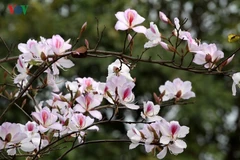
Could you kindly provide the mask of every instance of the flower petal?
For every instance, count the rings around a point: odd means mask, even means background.
[[[182,148],[186,148],[187,146],[185,142],[182,140],[178,139],[174,142],[177,147]]]
[[[117,21],[117,23],[115,25],[115,29],[118,30],[127,30],[128,28],[128,26],[123,23],[119,21]]]
[[[98,119],[99,120],[103,119],[102,118],[102,116],[101,112],[100,112],[97,110],[91,110],[93,111],[89,111],[89,112],[93,117]]]
[[[146,28],[143,26],[139,26],[131,28],[136,32],[138,33],[142,33],[145,34],[146,32]]]
[[[162,159],[166,156],[167,152],[167,147],[164,147],[162,151],[157,154],[157,158],[160,159]]]
[[[137,147],[139,144],[140,143],[132,143],[129,145],[129,149],[133,149]]]
[[[166,136],[162,136],[160,139],[160,143],[167,144],[169,144],[171,139],[169,138],[171,137]]]
[[[131,109],[135,110],[139,109],[139,106],[134,104],[125,104],[126,107]]]

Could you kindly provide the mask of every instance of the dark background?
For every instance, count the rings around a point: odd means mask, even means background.
[[[175,16],[181,19],[188,18],[185,29],[191,31],[194,37],[208,43],[215,43],[222,49],[226,57],[239,47],[239,43],[231,44],[227,42],[227,35],[231,33],[240,34],[240,14],[239,10],[240,4],[240,0],[199,0],[179,1],[169,0],[165,1],[151,0],[132,0],[128,1],[120,0],[107,0],[103,1],[97,0],[68,0],[10,1],[5,0],[0,2],[0,36],[7,44],[11,48],[10,56],[15,56],[20,54],[17,48],[17,43],[24,43],[31,38],[39,40],[40,35],[48,39],[55,34],[59,34],[66,40],[70,38],[72,43],[74,43],[80,31],[82,24],[87,21],[88,26],[76,48],[84,44],[85,37],[89,42],[91,47],[94,47],[97,41],[97,22],[98,20],[100,32],[106,26],[99,49],[113,51],[121,51],[125,33],[119,31],[115,31],[114,26],[117,20],[114,15],[118,11],[122,11],[128,8],[136,9],[140,15],[147,18],[143,25],[149,28],[149,22],[154,21],[159,27],[160,32],[168,37],[173,29],[159,21],[158,13],[160,11],[164,12],[172,21]],[[169,106],[161,110],[161,115],[169,120],[177,120],[183,125],[190,126],[190,132],[185,139],[188,146],[183,153],[177,156],[168,154],[165,159],[168,160],[193,160],[197,159],[204,160],[236,160],[240,159],[240,123],[239,94],[235,97],[232,96],[231,89],[232,81],[230,77],[202,75],[167,68],[163,66],[144,63],[138,63],[137,67],[131,72],[133,77],[137,77],[136,87],[133,89],[137,100],[152,100],[152,92],[158,93],[158,87],[163,84],[168,80],[172,81],[175,78],[179,77],[183,80],[190,80],[193,86],[193,90],[196,94],[195,103],[181,106]],[[93,144],[80,147],[68,154],[67,159],[75,159],[94,160],[98,159],[115,160],[151,160],[158,159],[152,154],[146,154],[142,145],[136,149],[129,151],[127,143],[104,143],[102,144]],[[85,58],[83,59],[72,59],[76,65],[71,69],[61,73],[67,80],[74,80],[77,76],[82,77],[92,77],[99,81],[104,81],[107,74],[107,67],[115,58],[100,59],[94,58]],[[107,126],[100,126],[100,132],[94,132],[89,135],[89,139],[123,138],[126,132],[124,126],[115,124]],[[12,107],[4,117],[4,121],[26,123],[28,119],[15,107]],[[6,6],[10,4],[19,4],[28,5],[27,13],[18,15],[11,14]],[[143,51],[143,45],[147,40],[144,35],[138,34],[134,42],[134,47],[133,54],[138,55]],[[166,52],[159,46],[147,51],[147,56],[157,57],[157,54],[163,54]],[[226,69],[231,69],[234,71],[239,71],[239,58],[238,52],[233,61]],[[2,40],[0,43],[0,58],[4,58],[9,53]],[[10,102],[0,97],[0,111],[1,113]],[[62,152],[57,150],[43,159],[54,159],[60,156]],[[3,63],[1,65],[11,72],[16,62]],[[38,101],[48,99],[44,91],[35,96]],[[33,109],[33,103],[28,98],[26,110],[29,114]],[[1,84],[12,84],[12,78],[8,76],[6,80],[0,79]],[[13,91],[16,87],[7,87],[8,92]],[[4,77],[4,71],[0,70],[0,76]],[[21,104],[21,100],[17,103]]]

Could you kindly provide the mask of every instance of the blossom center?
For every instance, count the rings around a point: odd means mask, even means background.
[[[48,118],[48,113],[45,111],[43,111],[42,114],[43,123],[45,124]]]
[[[84,117],[83,116],[79,116],[79,124],[81,128],[84,126]]]
[[[134,19],[134,13],[130,11],[130,12],[127,13],[127,15],[128,21],[130,26],[132,26],[132,23]]]
[[[205,61],[209,63],[212,62],[212,56],[209,54],[208,53],[205,57]]]
[[[33,131],[34,127],[34,125],[33,124],[29,124],[27,127],[28,131]]]
[[[61,42],[58,40],[56,40],[56,45],[55,43],[56,48],[60,48],[61,46]]]
[[[182,94],[181,90],[179,90],[175,96],[177,97],[175,98],[180,98]]]
[[[178,125],[174,124],[171,126],[171,132],[173,136],[176,132],[178,128]]]
[[[153,110],[152,104],[151,106],[150,103],[147,107],[147,112],[149,112]]]
[[[88,96],[86,96],[86,106],[88,107],[89,106],[91,102],[91,98]]]
[[[123,96],[123,100],[129,96],[131,92],[130,88],[127,88],[124,92]]]

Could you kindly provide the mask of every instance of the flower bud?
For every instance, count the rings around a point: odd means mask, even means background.
[[[81,31],[81,35],[85,30],[87,27],[87,22],[86,22],[82,25],[81,29],[80,33]]]
[[[40,56],[43,61],[45,61],[47,58],[48,57],[44,54],[46,53],[41,52]]]
[[[227,59],[223,62],[222,63],[219,67],[219,68],[217,69],[222,70],[223,67],[227,65],[231,62],[235,55],[234,53],[232,56]]]
[[[80,39],[82,35],[82,34],[85,30],[87,26],[87,22],[86,22],[82,25],[78,38],[76,39]]]
[[[169,51],[168,44],[166,43],[161,41],[159,44],[163,47],[162,48],[168,51]]]
[[[160,11],[159,14],[159,18],[165,23],[173,25],[172,23],[169,19],[164,13]]]
[[[212,62],[212,56],[209,54],[208,53],[205,57],[205,60],[207,63]]]

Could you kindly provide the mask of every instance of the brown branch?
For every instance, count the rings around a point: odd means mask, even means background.
[[[106,55],[108,56],[110,55],[119,58],[124,58],[130,60],[134,62],[143,62],[148,63],[157,64],[171,68],[179,70],[183,70],[186,71],[200,74],[213,75],[228,75],[226,74],[230,71],[220,71],[222,72],[215,70],[217,69],[208,69],[204,68],[188,67],[190,66],[186,67],[182,66],[180,67],[171,60],[152,60],[151,58],[145,59],[140,58],[123,54],[121,53],[123,52],[105,51],[101,50],[97,50],[91,49],[92,50],[87,50],[87,53],[90,53],[91,56],[102,54],[102,55]],[[97,56],[95,57],[99,58]]]
[[[131,140],[123,139],[106,139],[104,140],[95,140],[84,142],[73,147],[72,147],[64,153],[64,154],[60,156],[57,160],[61,160],[64,157],[70,152],[76,148],[77,148],[83,145],[93,144],[100,143],[117,143],[115,142],[120,143],[118,142],[123,143],[131,143]],[[164,145],[160,143],[150,143],[150,145],[156,145],[162,148],[166,146],[167,145]],[[146,144],[143,142],[139,142],[139,144]]]
[[[93,144],[100,143],[114,143],[119,142],[124,143],[128,143],[132,142],[130,140],[120,139],[107,139],[105,140],[94,140],[85,142],[72,147],[59,157],[57,160],[60,160],[64,157],[70,152],[76,148],[77,148],[83,145]]]
[[[16,61],[18,58],[18,56],[13,56],[15,57],[8,57],[1,59],[0,58],[0,63],[2,63],[12,61]]]

